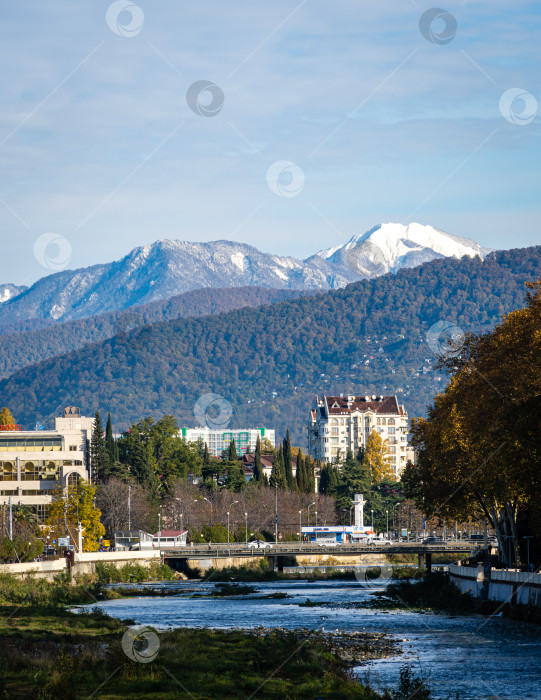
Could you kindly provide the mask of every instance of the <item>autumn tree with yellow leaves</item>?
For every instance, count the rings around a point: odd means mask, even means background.
[[[368,472],[373,482],[379,482],[383,480],[395,480],[395,475],[391,464],[386,444],[380,435],[374,429],[368,438],[364,452],[362,465]]]
[[[81,479],[76,486],[70,486],[66,489],[58,488],[53,491],[53,498],[45,524],[50,537],[56,539],[69,536],[71,544],[77,546],[78,538],[77,528],[79,522],[83,528],[83,552],[96,551],[99,547],[99,542],[105,533],[105,529],[100,521],[101,511],[94,504],[96,488]]]
[[[541,367],[541,280],[530,286],[525,307],[507,315],[493,331],[483,335],[468,335],[458,357],[442,357],[438,364],[452,375],[445,392],[436,396],[427,418],[413,421],[413,443],[417,449],[417,464],[408,466],[402,478],[407,492],[426,513],[452,518],[485,517],[496,532],[499,542],[500,559],[509,564],[526,562],[525,536],[541,538]],[[513,546],[509,556],[509,538]]]

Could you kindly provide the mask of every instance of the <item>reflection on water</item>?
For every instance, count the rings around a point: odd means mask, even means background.
[[[401,655],[371,662],[356,669],[361,677],[369,672],[372,685],[381,689],[396,686],[401,665],[409,663],[426,679],[430,680],[434,698],[484,699],[499,698],[504,699],[541,698],[541,628],[505,620],[499,617],[490,618],[478,616],[458,617],[399,611],[298,606],[308,598],[313,602],[345,603],[366,600],[374,591],[356,582],[324,582],[288,581],[251,584],[260,596],[282,591],[292,597],[287,599],[191,598],[194,594],[209,593],[214,587],[213,583],[183,582],[157,584],[157,587],[178,591],[178,596],[163,598],[140,597],[99,603],[101,608],[113,617],[130,619],[159,628],[177,627],[251,628],[256,626],[324,630],[373,631],[386,632],[399,641],[403,651]]]

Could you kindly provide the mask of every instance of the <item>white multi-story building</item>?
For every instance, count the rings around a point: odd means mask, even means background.
[[[339,462],[343,460],[350,449],[355,455],[360,448],[364,448],[372,431],[376,431],[383,439],[387,447],[389,462],[397,477],[401,474],[408,460],[414,461],[414,452],[409,442],[409,431],[408,416],[404,406],[399,404],[396,396],[363,396],[341,395],[316,398],[316,406],[311,410],[308,431],[308,450],[312,457],[324,463]]]
[[[258,436],[262,442],[267,438],[274,448],[275,442],[275,431],[264,428],[248,429],[213,429],[206,427],[199,428],[181,428],[180,433],[181,437],[186,441],[195,443],[199,441],[206,443],[210,454],[217,457],[221,457],[224,450],[229,447],[231,440],[235,442],[237,453],[239,457],[247,453],[255,450]]]
[[[51,492],[57,487],[75,484],[80,477],[90,482],[89,447],[95,419],[81,416],[78,408],[66,407],[62,417],[55,417],[55,430],[44,430],[22,431],[19,426],[2,426],[0,433],[0,505],[8,504],[10,498],[13,505],[17,504],[33,506],[40,520],[46,516],[46,507],[52,500]]]

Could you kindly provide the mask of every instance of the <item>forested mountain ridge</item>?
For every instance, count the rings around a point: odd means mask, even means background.
[[[234,410],[231,425],[275,427],[280,434],[289,425],[295,442],[305,445],[304,431],[308,410],[316,393],[396,393],[411,415],[422,415],[435,393],[443,386],[446,380],[433,371],[435,352],[427,342],[427,333],[437,321],[456,324],[466,331],[492,328],[504,313],[522,306],[526,291],[524,282],[541,278],[541,247],[494,252],[485,258],[437,259],[419,267],[349,285],[343,289],[281,302],[268,307],[246,308],[217,316],[176,320],[143,327],[29,367],[0,382],[1,403],[9,406],[19,422],[32,425],[36,418],[48,421],[65,405],[79,405],[87,415],[96,410],[111,410],[116,425],[123,426],[145,415],[175,414],[183,425],[194,425],[193,407],[199,396],[212,391],[230,400]]]
[[[45,328],[0,335],[0,377],[6,377],[21,368],[79,348],[87,344],[102,341],[118,333],[146,324],[186,317],[196,317],[220,313],[247,306],[256,306],[270,304],[290,298],[297,298],[305,292],[294,290],[277,290],[255,287],[211,289],[197,289],[168,299],[109,313],[59,324],[50,325]]]

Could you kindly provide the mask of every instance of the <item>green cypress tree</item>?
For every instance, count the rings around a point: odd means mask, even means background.
[[[304,492],[305,488],[305,480],[304,465],[303,454],[300,448],[297,457],[297,462],[295,479],[298,492]]]
[[[307,455],[304,461],[304,470],[306,489],[306,493],[315,493],[315,480],[314,463],[309,455]]]
[[[113,463],[115,460],[115,441],[113,435],[111,413],[109,412],[106,426],[105,437],[105,446],[109,456],[110,463]]]
[[[273,463],[270,480],[270,487],[274,488],[276,484],[280,489],[287,489],[287,481],[285,476],[283,458],[283,451],[281,446],[275,456]]]
[[[96,483],[103,483],[106,478],[108,469],[110,465],[110,461],[109,454],[106,448],[104,437],[104,431],[99,412],[96,411],[95,416],[94,427],[92,435],[90,448],[91,450],[91,460],[92,480]]]
[[[254,461],[253,474],[254,481],[258,482],[262,482],[263,472],[262,468],[261,455],[261,444],[259,436],[258,436],[256,445]]]
[[[286,431],[286,436],[283,441],[283,459],[285,475],[288,489],[294,490],[296,485],[293,476],[292,463],[291,444],[289,430]]]
[[[231,462],[234,462],[238,461],[238,456],[235,443],[233,439],[232,439],[229,446],[228,451],[227,459]]]

